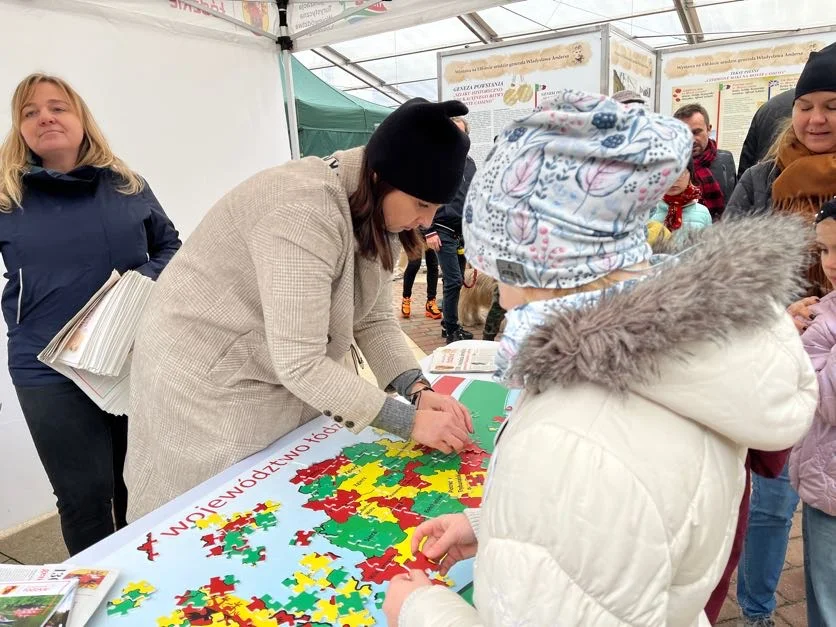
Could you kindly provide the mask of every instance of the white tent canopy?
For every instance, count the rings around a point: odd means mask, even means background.
[[[338,43],[376,35],[509,3],[509,0],[371,0],[246,0],[230,3],[230,11],[222,0],[171,0],[172,4],[185,5],[261,36],[276,40],[281,50],[291,147],[293,158],[299,157],[298,133],[290,58],[291,53],[319,47],[323,54],[334,53],[330,46]],[[384,82],[368,72],[360,72],[360,76],[367,76],[376,89],[385,88]],[[397,103],[405,100],[399,93],[393,97]],[[337,62],[348,61],[336,54]]]
[[[391,107],[410,97],[421,96],[431,99],[437,98],[437,55],[439,51],[489,43],[494,43],[609,22],[620,31],[653,48],[661,48],[750,35],[772,36],[836,24],[836,2],[816,0],[644,0],[525,0],[476,10],[460,11],[458,17],[443,19],[441,15],[433,16],[434,22],[417,21],[398,31],[296,50],[297,58],[330,84],[353,95]]]

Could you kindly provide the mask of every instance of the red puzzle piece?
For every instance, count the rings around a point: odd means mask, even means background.
[[[342,454],[337,457],[325,460],[298,471],[290,481],[295,484],[302,483],[307,484],[324,475],[336,475],[339,468],[352,462]]]
[[[211,577],[209,587],[208,585],[209,594],[213,596],[220,595],[225,595],[235,590],[235,584],[226,584],[220,577]]]
[[[340,523],[346,523],[351,516],[357,513],[357,503],[361,495],[354,491],[348,491],[338,490],[334,496],[328,497],[319,501],[309,501],[302,506],[315,511],[322,511],[328,515],[334,521]]]
[[[159,553],[154,551],[153,546],[157,541],[153,536],[151,532],[148,532],[146,536],[146,542],[138,546],[137,550],[145,552],[148,560],[150,561],[154,561],[154,558],[159,556]]]
[[[310,538],[316,533],[312,531],[304,531],[300,530],[295,533],[296,544],[302,546],[306,546],[310,545]]]
[[[379,584],[386,583],[396,575],[408,572],[407,569],[393,561],[397,554],[396,548],[389,548],[382,556],[370,558],[367,560],[356,565],[361,571],[363,580]]]

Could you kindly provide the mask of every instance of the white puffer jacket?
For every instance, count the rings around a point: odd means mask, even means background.
[[[744,462],[747,449],[778,450],[790,447],[808,431],[817,403],[817,380],[793,324],[782,308],[792,298],[805,258],[805,228],[794,221],[773,216],[710,227],[697,236],[701,243],[676,266],[586,311],[565,315],[532,334],[516,361],[529,389],[499,438],[478,525],[479,548],[475,564],[475,609],[450,590],[435,586],[418,590],[406,598],[399,627],[440,626],[687,626],[707,623],[702,610],[728,562],[745,480]]]

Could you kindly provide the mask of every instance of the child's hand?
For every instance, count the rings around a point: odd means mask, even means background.
[[[440,238],[437,234],[433,233],[426,237],[426,243],[429,248],[434,251],[439,251],[441,247],[441,242]]]
[[[423,571],[417,570],[411,570],[408,574],[397,575],[390,581],[383,606],[383,610],[390,627],[397,627],[402,606],[407,597],[414,591],[420,588],[432,585],[431,581]]]
[[[793,321],[800,334],[804,333],[812,322],[816,315],[811,311],[811,307],[819,302],[818,297],[808,297],[794,303],[788,307],[787,311],[793,319]]]

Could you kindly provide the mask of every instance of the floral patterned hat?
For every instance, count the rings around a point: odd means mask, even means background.
[[[644,230],[650,211],[686,167],[691,153],[692,139],[689,128],[677,119],[649,112],[639,107],[622,105],[608,97],[567,89],[533,112],[512,122],[499,136],[487,160],[471,184],[464,209],[464,231],[466,255],[472,266],[507,284],[543,288],[573,288],[588,284],[617,270],[648,260],[651,254]]]

